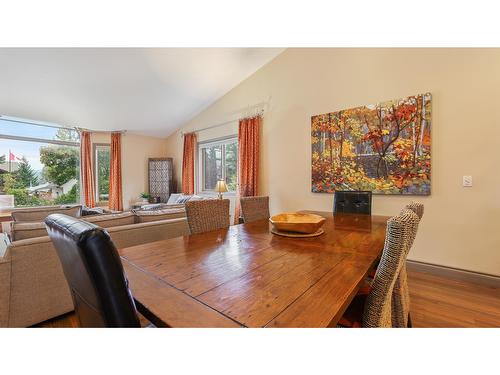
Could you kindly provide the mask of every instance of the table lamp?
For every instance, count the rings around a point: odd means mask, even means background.
[[[222,193],[228,191],[227,186],[224,180],[218,180],[215,189],[215,191],[218,192],[219,196],[219,199],[222,199]]]

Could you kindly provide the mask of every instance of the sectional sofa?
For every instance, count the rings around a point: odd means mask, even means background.
[[[107,230],[118,249],[190,234],[184,208],[176,207],[167,210],[128,212],[115,214],[81,217],[79,209],[67,210],[59,208],[50,208],[46,210],[31,210],[31,216],[28,210],[19,214],[13,214],[13,218],[18,220],[11,223],[10,243],[4,254],[0,254],[0,327],[27,327],[74,310],[69,289],[52,242],[47,235],[43,221],[49,214],[57,212],[67,214],[93,223]]]

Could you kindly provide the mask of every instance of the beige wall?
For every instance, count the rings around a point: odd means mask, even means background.
[[[148,167],[147,169],[148,158],[157,157],[166,157],[165,139],[136,135],[127,132],[122,138],[122,169],[123,191],[123,201],[125,210],[132,203],[139,200],[139,195],[143,192],[148,192]],[[94,133],[92,136],[92,143],[110,143],[110,133]]]
[[[187,124],[185,131],[223,122],[234,116],[236,109],[268,100],[262,135],[261,193],[270,195],[272,213],[300,209],[331,210],[333,195],[310,193],[311,156],[310,133],[310,116],[430,91],[433,95],[432,132],[432,195],[428,197],[390,196],[374,196],[373,214],[395,215],[410,200],[417,199],[425,203],[425,214],[410,259],[492,274],[500,275],[500,127],[498,113],[500,102],[500,49],[481,50],[477,49],[288,49]],[[182,152],[182,140],[179,134],[174,134],[167,141],[167,154],[175,158],[176,171],[179,177]],[[462,175],[472,175],[475,182],[472,188],[461,187]]]

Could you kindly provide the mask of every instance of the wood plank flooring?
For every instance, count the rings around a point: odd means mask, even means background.
[[[408,269],[411,300],[411,314],[414,327],[500,327],[500,289],[438,276],[434,274]],[[78,327],[78,322],[73,312],[37,325],[37,327],[45,327],[49,328],[60,327]]]
[[[430,273],[408,270],[411,305],[411,315],[414,327],[500,327],[500,289],[463,281],[438,276]]]

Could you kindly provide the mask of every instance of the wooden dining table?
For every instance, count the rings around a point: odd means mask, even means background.
[[[155,325],[161,327],[331,327],[336,325],[383,251],[388,217],[350,214],[335,214],[324,212],[302,211],[317,214],[326,218],[323,235],[307,238],[291,238],[272,234],[269,220],[262,220],[204,233],[179,237],[118,250],[139,312]]]

